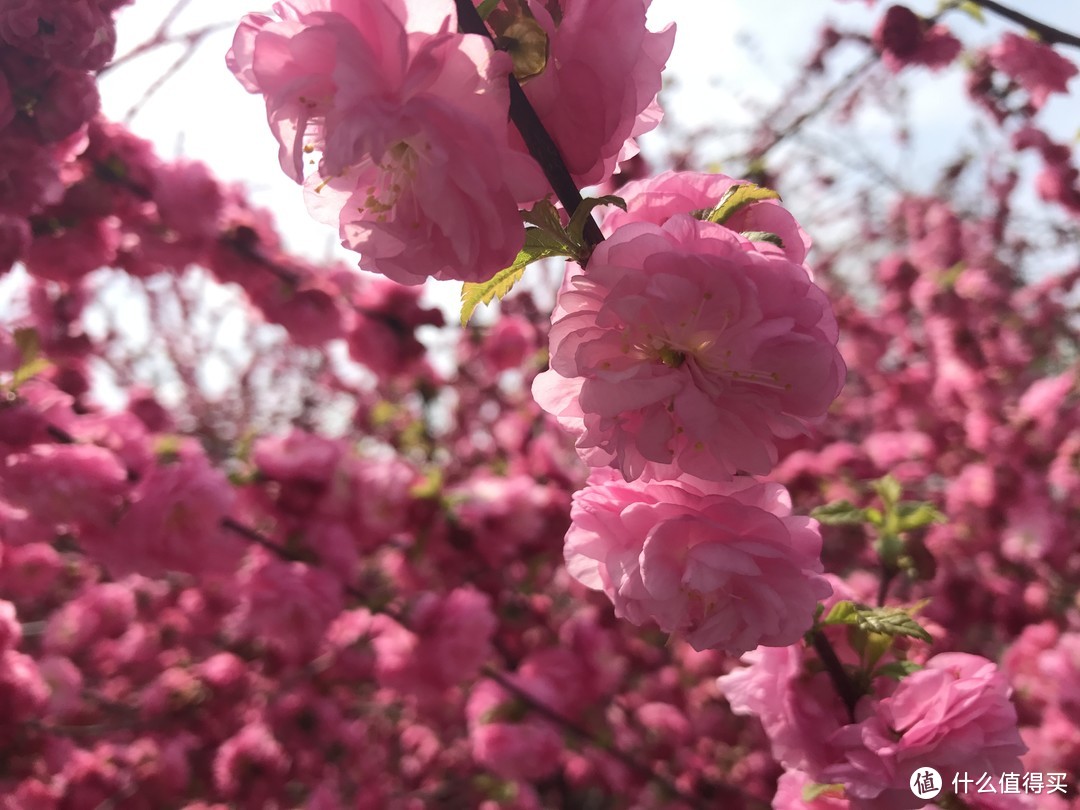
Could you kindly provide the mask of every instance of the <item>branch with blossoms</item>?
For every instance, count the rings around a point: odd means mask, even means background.
[[[973,737],[985,742],[972,761],[993,775],[1015,772],[1025,751],[1017,710],[1048,719],[1044,747],[1066,726],[1076,698],[1064,690],[1011,701],[1007,679],[1066,683],[1073,637],[1055,605],[1070,593],[1057,518],[1076,485],[1073,422],[1052,416],[1076,401],[1063,314],[1070,279],[1031,291],[989,249],[1004,223],[963,218],[942,200],[904,199],[891,224],[906,247],[878,266],[884,303],[869,313],[808,264],[809,236],[773,190],[713,173],[668,172],[619,184],[622,205],[595,222],[577,188],[603,182],[657,119],[654,101],[673,34],[646,29],[643,2],[486,2],[481,8],[401,2],[289,4],[242,21],[228,63],[245,87],[264,96],[282,167],[379,283],[289,258],[265,218],[194,163],[159,164],[138,140],[75,109],[51,118],[54,87],[76,87],[106,54],[113,3],[88,3],[83,27],[64,28],[42,7],[37,40],[0,13],[0,37],[29,60],[30,71],[13,75],[21,107],[0,114],[21,196],[2,198],[6,244],[33,278],[28,328],[0,331],[3,556],[0,577],[17,602],[0,602],[0,696],[15,709],[9,788],[25,803],[62,789],[95,807],[95,790],[168,804],[200,784],[209,798],[261,806],[367,801],[388,803],[404,795],[460,806],[613,803],[653,781],[662,789],[642,802],[770,801],[779,806],[916,807],[907,778],[924,765],[959,774]],[[247,437],[210,449],[170,431],[169,414],[147,397],[114,414],[95,404],[88,370],[98,345],[79,323],[89,274],[108,263],[139,279],[165,272],[171,285],[189,263],[203,263],[314,352],[340,339],[376,379],[367,391],[330,373],[319,384],[354,399],[347,441],[296,430],[284,437]],[[509,297],[495,326],[466,333],[454,387],[424,363],[416,329],[441,322],[404,283],[458,278],[500,298],[535,258],[571,257],[551,319]],[[981,56],[978,96],[992,113],[1023,122],[1014,146],[1039,152],[1048,169],[1039,193],[1073,212],[1069,156],[1034,125],[1033,113],[1077,71],[1050,48],[1008,36]],[[53,772],[38,716],[94,720],[78,687],[85,678],[108,695],[137,690],[142,714],[177,734],[108,740]],[[944,67],[960,47],[944,24],[892,6],[870,39],[890,71]],[[967,617],[979,597],[1002,643],[1017,640],[1013,662],[996,667],[997,649]],[[1047,588],[1016,595],[1001,571],[1035,571]],[[188,390],[199,386],[188,344],[168,347]],[[717,721],[715,677],[732,712]],[[56,548],[81,559],[63,576]],[[566,745],[562,732],[588,737],[583,751]],[[967,528],[938,522],[935,502]],[[494,648],[514,672],[486,665]],[[1035,648],[1038,673],[1017,664]],[[523,371],[517,389],[498,374]],[[199,778],[183,770],[196,750]],[[181,297],[180,321],[197,317]]]

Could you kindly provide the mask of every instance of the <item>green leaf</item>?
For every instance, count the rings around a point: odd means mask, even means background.
[[[895,661],[884,664],[873,673],[873,677],[877,677],[881,676],[893,678],[899,680],[912,673],[924,668],[920,665],[911,661]]]
[[[486,20],[491,13],[499,4],[500,0],[483,0],[477,8],[478,13],[482,20]]]
[[[13,392],[17,390],[22,384],[51,367],[51,363],[47,359],[40,355],[40,340],[37,331],[32,328],[19,328],[14,331],[13,336],[14,342],[20,354],[21,361],[19,367],[15,369],[6,390]]]
[[[784,249],[784,244],[780,236],[772,232],[758,231],[743,231],[740,235],[753,242],[766,242]]]
[[[520,211],[523,220],[527,223],[552,233],[558,234],[565,233],[558,210],[549,200],[539,200],[532,209]]]
[[[614,205],[624,211],[628,209],[624,199],[614,195],[606,195],[598,198],[590,198],[583,200],[571,217],[566,231],[571,241],[576,245],[584,247],[585,243],[584,236],[584,230],[590,218],[594,208],[604,205]]]
[[[947,518],[931,504],[926,502],[903,502],[897,508],[898,530],[902,532],[919,529],[934,523],[945,523]]]
[[[14,372],[8,388],[11,391],[16,391],[22,384],[51,367],[52,364],[46,359],[41,356],[29,362],[25,362]]]
[[[527,265],[545,258],[571,255],[557,237],[539,228],[531,228],[526,230],[525,244],[512,265],[498,272],[487,282],[464,282],[461,295],[462,307],[461,320],[462,326],[467,325],[476,307],[481,303],[488,304],[497,297],[501,300],[521,278]]]
[[[899,502],[902,494],[902,487],[898,480],[889,474],[884,477],[871,483],[871,487],[876,491],[886,508],[886,512],[892,511],[893,507]]]
[[[857,614],[857,606],[850,599],[837,602],[821,622],[823,625],[846,624],[856,625],[858,623]]]
[[[866,518],[865,514],[866,510],[856,507],[847,500],[843,500],[815,508],[811,513],[811,517],[826,525],[862,524]]]
[[[957,0],[940,0],[938,10],[939,14],[944,11],[956,9],[963,12],[979,22],[985,24],[986,20],[982,9],[977,3],[972,0],[962,0],[958,3]]]
[[[854,625],[865,632],[885,635],[890,637],[903,636],[918,638],[927,642],[933,641],[931,635],[915,620],[911,614],[920,610],[924,603],[919,604],[911,608],[895,607],[878,607],[874,608],[858,605],[850,601],[844,600],[836,604],[821,623],[823,625]]]
[[[932,641],[932,637],[913,617],[906,608],[888,607],[861,609],[858,614],[860,626],[869,632],[880,633],[891,636],[906,636],[920,639],[928,643]]]
[[[699,218],[705,221],[722,224],[735,214],[747,206],[760,201],[772,199],[780,200],[780,196],[776,191],[749,183],[732,185],[713,209],[703,212],[694,212],[705,214]]]
[[[28,363],[36,359],[40,353],[40,338],[35,328],[19,328],[14,331],[13,335],[14,343],[19,351],[23,363]]]
[[[807,783],[802,790],[802,798],[803,802],[809,803],[814,801],[824,795],[828,794],[843,795],[844,787],[843,783],[833,783],[829,784],[813,783]]]

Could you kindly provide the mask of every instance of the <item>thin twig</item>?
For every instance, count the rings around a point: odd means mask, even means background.
[[[971,0],[977,5],[1001,17],[1019,24],[1036,33],[1045,44],[1060,44],[1080,48],[1080,36],[1066,32],[1032,18],[1011,8],[1002,5],[994,0]]]
[[[855,723],[855,708],[861,696],[858,689],[845,670],[835,651],[825,635],[821,630],[815,630],[811,632],[812,644],[829,676],[834,688],[844,703],[851,722]]]
[[[527,98],[518,80],[512,74],[509,78],[510,94],[510,118],[520,133],[530,153],[537,161],[565,210],[572,216],[582,202],[582,197],[555,142]],[[484,36],[494,44],[495,39],[470,0],[455,0],[460,28],[463,32]],[[590,246],[595,246],[604,239],[595,221],[590,218],[585,227],[585,237]]]

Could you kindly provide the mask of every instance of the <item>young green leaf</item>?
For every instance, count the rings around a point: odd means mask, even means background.
[[[747,206],[760,201],[772,199],[780,200],[780,195],[774,190],[748,183],[732,185],[714,208],[703,212],[704,216],[700,217],[706,221],[719,224],[723,224],[735,214]]]
[[[912,613],[918,611],[923,605],[919,604],[911,608],[895,607],[867,607],[845,600],[836,604],[825,618],[821,621],[821,625],[853,625],[865,632],[885,635],[890,637],[905,636],[917,638],[927,642],[933,641],[931,635],[913,618]]]
[[[895,505],[899,502],[902,495],[902,487],[899,481],[891,475],[886,476],[871,483],[872,488],[876,491],[886,508],[886,512],[891,511]]]
[[[802,790],[802,798],[803,802],[808,803],[812,802],[824,795],[828,794],[843,797],[844,785],[840,783],[823,784],[819,783],[809,783],[804,786]]]
[[[783,249],[784,244],[780,236],[772,232],[760,231],[743,231],[740,235],[753,242],[766,242],[774,245]]]
[[[925,502],[904,502],[897,506],[898,530],[902,532],[909,531],[925,527],[933,523],[944,523],[947,519],[933,505]]]
[[[893,661],[885,664],[878,668],[873,674],[875,678],[880,676],[889,677],[899,680],[906,676],[923,668],[922,666],[911,661]]]
[[[499,4],[500,0],[483,0],[477,7],[478,14],[482,20],[486,20],[491,13]]]
[[[613,195],[606,195],[598,198],[590,198],[583,200],[571,217],[566,231],[571,241],[581,247],[585,247],[584,230],[594,208],[604,205],[614,205],[624,211],[628,209],[624,199]]]
[[[826,525],[862,524],[866,519],[866,510],[856,507],[848,501],[843,500],[815,508],[811,513],[811,517]]]
[[[538,228],[531,228],[526,230],[525,244],[512,265],[498,272],[487,282],[464,282],[461,295],[462,306],[461,321],[462,326],[467,325],[476,307],[481,303],[488,304],[496,298],[502,299],[521,278],[527,265],[545,258],[570,255],[566,246],[562,244],[558,237]]]

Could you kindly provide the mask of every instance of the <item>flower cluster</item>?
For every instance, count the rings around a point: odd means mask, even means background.
[[[227,63],[247,91],[264,95],[270,126],[279,142],[281,167],[296,181],[305,181],[309,208],[316,218],[338,227],[344,246],[361,253],[360,266],[408,285],[430,278],[483,281],[512,262],[525,238],[517,207],[545,196],[542,172],[508,126],[510,73],[528,80],[528,93],[574,173],[585,183],[601,180],[632,137],[652,128],[659,120],[654,101],[674,31],[656,35],[645,29],[644,2],[524,4],[509,2],[493,14],[497,33],[511,53],[496,52],[491,41],[477,34],[461,34],[452,4],[402,0],[367,3],[361,11],[345,0],[279,3],[279,21],[253,13],[240,24]],[[623,44],[617,49],[594,48],[594,39],[614,37]],[[566,88],[578,89],[566,101]]]
[[[800,434],[820,421],[843,385],[845,366],[836,347],[838,332],[828,301],[803,264],[809,239],[788,212],[767,197],[743,205],[719,222],[702,215],[746,185],[720,175],[670,173],[624,185],[628,209],[611,213],[603,223],[609,236],[593,253],[585,269],[570,271],[559,297],[550,333],[550,369],[536,377],[532,389],[539,404],[575,435],[579,456],[596,470],[587,489],[577,495],[565,551],[569,571],[585,585],[606,591],[619,614],[640,625],[652,618],[665,631],[684,631],[694,647],[747,651],[761,644],[785,647],[807,631],[818,599],[830,593],[820,574],[817,521],[792,517],[782,488],[763,488],[746,475],[767,475],[778,461],[776,440]],[[605,467],[617,469],[626,481],[647,483],[622,485]]]

